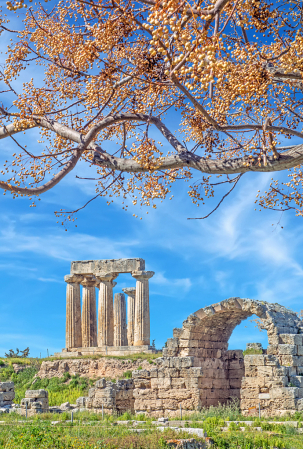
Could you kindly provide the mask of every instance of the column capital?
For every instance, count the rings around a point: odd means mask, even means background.
[[[127,288],[122,288],[122,291],[129,296],[134,298],[136,293],[136,288],[134,287],[131,287]]]
[[[95,287],[96,285],[96,281],[95,277],[91,276],[86,276],[82,279],[81,284],[82,286],[89,287]]]
[[[70,274],[65,276],[64,277],[64,281],[67,283],[76,283],[80,284],[83,278],[83,276],[82,275]]]
[[[151,271],[133,271],[131,276],[138,280],[150,279],[153,275],[154,277],[155,272]]]
[[[95,278],[100,282],[106,282],[106,281],[110,282],[114,280],[118,275],[120,273],[114,272],[107,273],[103,272],[98,272],[100,273],[95,273]]]

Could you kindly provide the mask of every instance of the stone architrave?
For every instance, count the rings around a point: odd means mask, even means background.
[[[67,284],[66,295],[66,349],[77,348],[82,347],[81,315],[80,283],[83,277],[79,275],[67,275],[63,278]]]
[[[113,303],[113,286],[117,284],[113,281],[118,275],[118,273],[99,273],[95,276],[99,286],[98,314],[98,336],[97,340],[98,344],[98,347],[107,346],[113,346],[114,334],[114,326]]]
[[[82,294],[82,347],[97,347],[97,328],[96,305],[96,298],[95,291],[96,279],[92,277],[86,277],[80,282],[83,287]]]
[[[122,293],[116,293],[114,299],[114,346],[127,346],[127,337],[126,316],[126,310],[125,295]]]
[[[124,288],[122,289],[124,293],[128,296],[127,301],[127,334],[128,346],[132,346],[134,345],[134,341],[135,319],[135,302],[136,288],[132,287],[133,288]]]
[[[134,342],[134,346],[150,345],[150,321],[149,298],[149,280],[155,273],[152,271],[136,271],[132,272],[132,276],[136,279],[136,287],[135,310],[135,321]]]

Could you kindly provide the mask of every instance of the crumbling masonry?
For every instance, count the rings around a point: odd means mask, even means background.
[[[154,416],[178,416],[180,407],[188,413],[198,410],[202,407],[224,403],[233,397],[240,398],[243,415],[258,414],[259,402],[263,416],[283,415],[303,410],[303,323],[296,313],[280,305],[240,298],[231,298],[214,305],[200,309],[185,320],[182,328],[173,330],[173,338],[168,339],[162,358],[156,359],[157,366],[149,370],[141,370],[133,371],[131,380],[114,385],[103,380],[98,382],[95,388],[91,389],[88,398],[80,398],[87,408],[100,412],[102,405],[112,412],[122,412],[127,407],[138,413],[144,412]],[[228,350],[228,341],[235,327],[254,313],[258,316],[268,334],[269,346],[264,354],[246,355],[244,359],[242,351]],[[122,397],[127,401],[122,404]]]

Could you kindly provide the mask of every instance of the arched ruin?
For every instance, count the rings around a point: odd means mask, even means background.
[[[296,313],[280,305],[247,299],[231,298],[219,303],[200,309],[185,320],[182,328],[173,330],[173,338],[168,339],[167,346],[163,351],[163,357],[155,360],[156,365],[147,370],[137,370],[132,372],[132,379],[120,381],[115,384],[104,379],[97,382],[95,388],[91,389],[88,398],[79,398],[79,404],[99,412],[103,405],[108,413],[121,412],[130,409],[137,413],[146,413],[152,416],[180,416],[180,406],[186,414],[193,413],[205,406],[222,404],[234,397],[240,398],[242,414],[258,414],[259,405],[263,416],[279,416],[303,410],[303,323]],[[228,350],[228,341],[235,327],[248,317],[255,314],[260,318],[263,328],[267,331],[269,344],[267,349],[261,354],[243,355],[242,350]]]
[[[276,410],[282,411],[297,410],[302,401],[298,401],[303,395],[303,376],[303,350],[302,341],[303,323],[296,313],[280,305],[248,299],[230,298],[219,303],[200,309],[185,320],[181,329],[173,329],[173,338],[167,340],[167,347],[163,353],[164,357],[193,357],[193,366],[202,368],[202,378],[200,382],[200,406],[214,405],[228,401],[231,397],[237,397],[241,399],[241,408],[246,415],[252,407],[256,407],[261,403],[263,410],[268,414],[272,414]],[[246,355],[244,360],[242,351],[228,350],[228,341],[235,327],[248,317],[256,314],[262,322],[262,328],[267,331],[269,344],[265,354],[251,355]]]

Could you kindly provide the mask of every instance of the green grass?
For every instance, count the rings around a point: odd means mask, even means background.
[[[51,449],[156,449],[168,449],[167,441],[185,438],[194,438],[199,441],[199,438],[185,432],[177,433],[168,428],[164,433],[158,431],[150,419],[143,415],[141,417],[135,416],[136,420],[146,421],[137,427],[145,431],[139,434],[135,433],[132,426],[118,425],[113,425],[116,420],[134,420],[134,416],[126,412],[120,417],[105,415],[104,419],[98,414],[84,412],[74,414],[74,424],[67,422],[70,418],[70,413],[64,413],[60,415],[52,414],[43,414],[27,420],[16,414],[2,415],[1,420],[6,422],[0,426],[0,449],[32,449],[36,448]],[[241,431],[238,425],[234,424],[228,432],[222,432],[221,428],[225,421],[217,416],[205,418],[203,427],[213,441],[212,449],[303,449],[303,435],[297,434],[297,430],[286,425],[270,425],[262,420],[263,432],[258,431],[253,427],[247,428],[245,432]],[[58,425],[52,426],[50,421],[61,421]]]
[[[243,356],[248,355],[263,354],[263,350],[262,349],[258,349],[250,348],[243,351]]]

